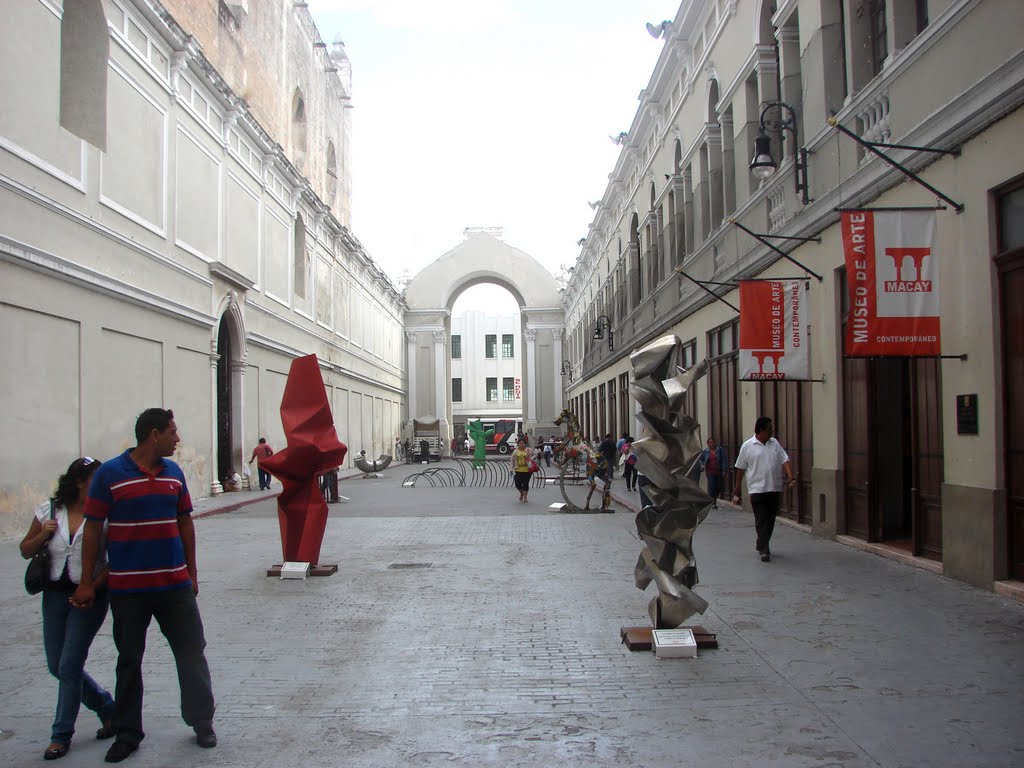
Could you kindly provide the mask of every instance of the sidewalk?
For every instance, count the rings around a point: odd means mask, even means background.
[[[196,520],[202,608],[217,701],[218,748],[200,751],[179,717],[177,679],[165,642],[153,628],[146,656],[145,740],[126,768],[165,768],[176,765],[267,768],[289,765],[365,768],[476,766],[519,768],[738,766],[884,768],[1005,767],[1024,765],[1024,607],[1018,602],[779,525],[773,539],[771,564],[756,558],[750,515],[726,508],[712,512],[694,537],[703,594],[711,606],[697,621],[719,636],[720,647],[691,660],[656,660],[650,652],[629,652],[619,641],[619,626],[645,624],[648,598],[632,584],[639,549],[632,513],[569,515],[549,511],[547,505],[560,499],[554,487],[532,491],[529,504],[518,504],[513,489],[401,488],[404,466],[378,480],[347,479],[340,490],[351,502],[332,506],[320,560],[340,565],[333,577],[298,581],[266,578],[264,569],[281,557],[275,501],[270,498]],[[8,555],[0,561],[0,690],[0,766],[39,766],[56,700],[56,684],[44,671],[38,601],[20,587],[24,564],[7,541]],[[76,741],[60,768],[101,765],[107,744],[93,740],[94,717],[83,710]],[[108,620],[92,648],[88,669],[103,685],[113,686],[115,655]],[[224,510],[220,496],[196,515]]]

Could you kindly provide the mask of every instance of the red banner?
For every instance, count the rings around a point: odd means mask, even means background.
[[[810,376],[808,345],[808,326],[809,316],[806,303],[806,292],[803,280],[758,280],[740,282],[739,376],[740,380],[807,380]]]
[[[844,351],[850,356],[894,356],[901,357],[936,356],[940,354],[940,335],[938,262],[934,249],[935,211],[863,211],[842,212],[842,232],[849,293],[849,310]]]

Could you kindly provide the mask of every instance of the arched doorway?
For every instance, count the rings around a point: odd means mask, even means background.
[[[520,394],[523,414],[523,431],[546,435],[554,430],[554,421],[564,405],[564,390],[561,369],[563,358],[562,340],[564,317],[558,285],[553,275],[528,254],[505,243],[491,231],[470,230],[464,242],[438,259],[415,276],[406,287],[406,365],[408,393],[407,430],[411,431],[412,419],[430,417],[439,418],[443,444],[448,444],[453,436],[451,352],[451,319],[455,300],[468,288],[485,282],[506,289],[519,305],[519,334],[515,341],[522,353],[522,378]],[[497,381],[499,399],[504,382]],[[502,338],[497,338],[499,355]]]
[[[214,424],[214,450],[211,487],[214,494],[223,490],[223,481],[236,472],[241,474],[243,460],[243,422],[242,413],[243,391],[243,378],[245,367],[245,344],[243,326],[236,301],[230,294],[218,325],[215,342],[216,358],[214,373],[215,415]]]

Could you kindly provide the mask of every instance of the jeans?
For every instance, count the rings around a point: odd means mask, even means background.
[[[144,738],[142,723],[143,683],[142,664],[147,632],[151,618],[155,618],[174,655],[181,694],[181,712],[184,722],[195,729],[211,726],[215,708],[209,669],[204,653],[206,643],[198,606],[191,586],[164,591],[112,595],[111,602],[114,641],[119,653],[116,669],[115,710],[113,721],[119,740],[136,745]]]
[[[708,473],[707,477],[708,495],[712,497],[716,502],[721,492],[722,478],[722,474],[712,474]]]
[[[269,489],[271,484],[271,477],[270,473],[261,468],[258,467],[259,486],[260,490]]]
[[[42,592],[43,639],[49,673],[59,680],[56,712],[51,733],[51,742],[66,745],[71,743],[81,703],[97,714],[101,721],[111,720],[115,704],[111,695],[83,670],[91,643],[104,621],[108,610],[108,599],[105,589],[97,593],[93,607],[82,609],[72,607],[69,602],[70,592],[62,589]]]
[[[770,553],[769,543],[773,532],[782,494],[778,492],[765,492],[763,493],[753,493],[749,496],[755,519],[755,528],[757,536],[756,543],[757,552]]]

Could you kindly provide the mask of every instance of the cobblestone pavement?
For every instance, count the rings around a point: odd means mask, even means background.
[[[940,767],[1024,765],[1024,605],[782,526],[776,527],[772,563],[762,564],[753,549],[752,518],[736,509],[715,510],[697,532],[695,544],[708,611],[698,622],[719,635],[720,649],[701,652],[697,660],[658,660],[649,652],[629,652],[619,641],[619,626],[647,624],[646,599],[631,581],[639,549],[631,512],[569,516],[547,510],[557,491],[542,488],[520,505],[511,489],[402,489],[398,471],[380,480],[346,480],[340,490],[351,502],[333,507],[320,559],[340,565],[336,576],[301,581],[266,578],[264,568],[281,558],[274,500],[270,497],[224,514],[210,514],[239,500],[234,494],[197,505],[202,609],[217,700],[218,748],[200,751],[178,716],[178,688],[166,642],[153,629],[146,658],[145,741],[126,767],[443,766],[749,766]],[[39,766],[56,700],[56,682],[45,673],[38,600],[23,594],[23,562],[9,540],[0,570],[0,691],[0,766]],[[107,744],[94,741],[95,718],[83,710],[77,739],[61,768],[101,765]],[[112,689],[115,658],[108,620],[93,646],[88,671]],[[389,564],[425,564],[430,568],[388,569]]]

